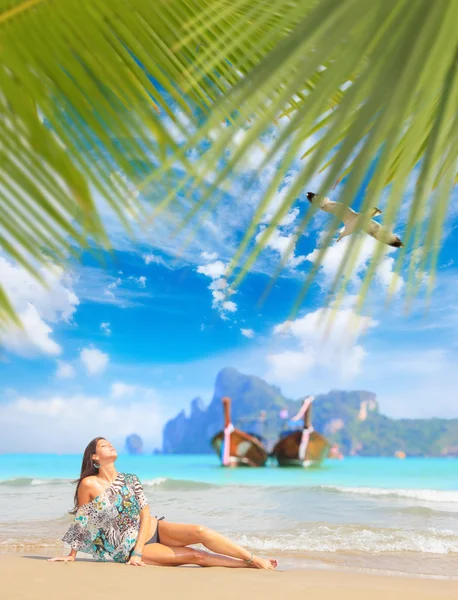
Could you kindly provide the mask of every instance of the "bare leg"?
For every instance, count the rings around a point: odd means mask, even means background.
[[[235,558],[245,560],[249,560],[251,555],[249,551],[236,544],[224,536],[211,529],[197,525],[178,524],[165,521],[159,521],[159,531],[161,542],[170,547],[181,547],[193,544],[202,544],[208,549],[214,552]],[[275,569],[278,563],[275,558],[270,560],[255,556],[253,556],[252,566],[259,568],[270,570]]]
[[[216,554],[211,554],[204,551],[186,547],[169,547],[163,544],[153,543],[145,546],[142,555],[142,559],[146,564],[160,566],[174,566],[194,564],[204,567],[214,567],[245,568],[247,567],[246,563],[241,560]]]

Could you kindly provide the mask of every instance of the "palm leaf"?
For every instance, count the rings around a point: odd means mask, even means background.
[[[211,2],[204,0],[165,0],[153,3],[148,0],[68,0],[64,3],[50,0],[0,0],[0,44],[2,55],[0,110],[0,155],[2,167],[0,185],[0,241],[2,249],[38,279],[41,265],[51,255],[56,262],[62,262],[79,248],[89,248],[93,243],[109,248],[109,242],[96,196],[101,196],[127,228],[126,213],[134,202],[122,180],[115,183],[111,174],[121,171],[128,182],[138,182],[137,163],[156,165],[177,154],[178,148],[166,125],[165,116],[172,120],[184,137],[194,130],[202,116],[209,113],[212,105],[243,77],[252,64],[247,60],[238,73],[226,59],[203,70],[202,51],[215,45],[221,48],[221,31],[236,30],[247,9],[243,3]],[[284,24],[289,20],[291,28],[297,18],[294,10],[277,16],[264,12],[263,2],[255,2],[248,12],[252,34],[264,43],[266,51],[285,35]],[[0,297],[1,315],[12,315],[3,286]],[[191,127],[182,126],[179,114],[185,115]],[[208,23],[215,22],[214,17],[222,24],[208,31]],[[181,153],[182,164],[192,174],[192,168]],[[142,204],[135,208],[142,218]],[[240,46],[235,51],[241,60]]]
[[[253,245],[258,220],[270,200],[277,192],[279,177],[274,177],[258,209],[232,264],[240,269],[234,285],[238,284],[251,268],[281,219],[315,174],[324,169],[326,177],[319,192],[327,193],[336,182],[344,179],[339,200],[350,206],[370,171],[373,180],[364,191],[362,210],[379,204],[382,194],[388,193],[383,221],[388,228],[394,227],[402,206],[407,215],[404,237],[406,245],[399,255],[397,273],[407,259],[411,294],[417,293],[422,270],[416,268],[414,248],[422,247],[422,266],[430,259],[434,269],[446,206],[450,196],[457,167],[456,145],[458,140],[455,111],[458,99],[457,36],[454,24],[458,18],[458,4],[452,0],[437,3],[421,0],[414,2],[400,0],[367,2],[360,0],[341,2],[323,0],[313,3],[285,4],[279,1],[266,4],[239,1],[221,15],[213,11],[204,34],[237,20],[256,5],[265,21],[269,14],[279,32],[284,26],[284,36],[258,30],[250,37],[240,19],[238,28],[232,26],[229,43],[205,47],[199,62],[202,73],[228,63],[234,71],[243,75],[224,97],[217,101],[205,126],[190,141],[190,146],[208,132],[218,130],[218,143],[212,147],[212,157],[202,156],[206,168],[215,168],[222,149],[228,146],[236,129],[250,119],[253,133],[235,153],[222,174],[223,178],[245,160],[260,132],[266,129],[274,116],[288,115],[290,120],[266,161],[283,147],[285,151],[280,177],[298,161],[292,148],[308,141],[321,122],[325,125],[321,138],[311,149],[298,174],[297,180],[258,243]],[[349,280],[358,254],[359,241],[356,237],[347,252],[330,292],[330,298]],[[296,310],[316,274],[340,221],[335,219],[296,305]],[[360,294],[363,301],[383,254],[379,245],[368,271]],[[418,174],[414,195],[407,212],[403,206],[408,181],[416,167]],[[208,205],[213,209],[210,189],[193,213]],[[230,113],[233,128],[221,128],[220,121]],[[312,214],[302,221],[296,233],[301,235]],[[340,89],[343,82],[352,82],[344,92]],[[317,78],[316,72],[318,65],[326,65]],[[264,57],[257,48],[267,49]]]
[[[0,74],[0,158],[2,167],[0,175],[0,247],[39,280],[40,265],[51,255],[56,262],[62,262],[77,248],[88,248],[94,243],[109,248],[109,242],[95,195],[101,196],[128,229],[126,214],[135,202],[123,180],[114,181],[112,174],[121,171],[128,182],[136,182],[139,176],[135,164],[154,164],[176,149],[176,144],[164,124],[163,116],[167,115],[182,129],[175,115],[178,110],[193,119],[196,106],[205,108],[210,85],[206,91],[185,72],[194,56],[185,48],[177,53],[170,49],[184,35],[183,24],[200,6],[189,7],[187,2],[176,2],[176,11],[165,2],[69,0],[64,3],[50,1],[1,0],[0,5],[0,44],[2,55]],[[0,286],[0,306],[2,321],[13,315],[4,288]],[[178,79],[191,87],[186,96],[179,90]],[[142,216],[142,205],[137,202],[136,209]]]
[[[412,169],[418,170],[415,196],[407,211],[406,249],[400,253],[397,270],[409,259],[411,288],[415,294],[415,265],[410,250],[422,243],[422,265],[435,266],[447,199],[456,180],[457,118],[457,36],[458,6],[455,0],[372,0],[308,0],[286,3],[281,0],[91,0],[0,0],[0,46],[2,52],[0,150],[2,165],[0,185],[1,248],[37,277],[40,263],[49,255],[61,262],[77,248],[109,243],[96,195],[101,195],[127,228],[126,212],[132,204],[128,185],[114,183],[112,174],[119,171],[144,190],[150,181],[170,182],[170,168],[180,160],[189,175],[179,182],[182,190],[201,186],[205,176],[216,171],[215,188],[246,158],[262,133],[272,124],[288,118],[264,163],[283,152],[281,168],[268,187],[232,265],[239,283],[256,261],[280,221],[314,175],[322,169],[325,177],[318,192],[327,193],[336,182],[342,180],[340,201],[350,206],[370,171],[373,177],[363,196],[362,209],[378,203],[382,194],[389,193],[383,223],[392,228],[398,217]],[[257,245],[253,244],[258,218],[273,197],[285,172],[296,165],[302,149],[319,132],[320,139],[300,165],[295,182]],[[330,293],[342,293],[357,255],[357,239],[350,247]],[[182,227],[219,201],[210,186],[183,219]],[[250,131],[222,171],[217,167],[236,131],[250,122]],[[339,224],[335,218],[300,297],[308,290]],[[186,153],[212,132],[212,150],[203,154],[197,164],[188,164]],[[177,203],[176,187],[153,209],[154,216]],[[363,300],[382,256],[380,250],[373,259],[360,296]],[[166,117],[174,122],[185,140],[180,148],[168,130]],[[0,288],[0,309],[5,319],[13,312]],[[152,174],[139,181],[138,164],[151,164]],[[301,235],[314,213],[309,210],[295,232]],[[138,204],[139,217],[146,223],[144,205]],[[431,202],[436,202],[442,210],[430,212]],[[185,115],[188,124],[185,128],[179,115]]]

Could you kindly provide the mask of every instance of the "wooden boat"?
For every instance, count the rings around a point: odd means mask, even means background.
[[[231,421],[231,415],[230,408],[231,402],[230,398],[226,397],[222,399],[224,409],[224,429],[215,435],[211,440],[211,444],[216,452],[221,458],[222,465],[231,467],[238,466],[248,466],[255,467],[264,466],[268,458],[268,453],[264,446],[258,438],[234,427]]]
[[[300,411],[292,420],[299,421],[303,416],[303,425],[302,429],[292,430],[286,431],[281,434],[279,439],[272,451],[272,455],[275,456],[280,466],[285,466],[306,467],[319,464],[323,461],[327,454],[330,444],[326,438],[314,430],[311,423],[311,412],[313,397],[306,397]]]

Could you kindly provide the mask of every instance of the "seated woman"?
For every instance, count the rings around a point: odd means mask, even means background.
[[[259,557],[212,530],[202,526],[173,523],[151,516],[146,498],[139,478],[133,474],[117,472],[115,466],[117,452],[111,443],[99,436],[90,442],[84,452],[80,476],[78,480],[74,498],[75,506],[71,512],[76,519],[62,539],[71,546],[70,555],[51,558],[50,562],[74,561],[78,551],[91,554],[100,561],[110,555],[114,561],[136,566],[154,565],[173,566],[192,564],[204,566],[247,567],[272,570],[277,567],[277,560]],[[203,544],[212,553],[188,547],[193,544]]]

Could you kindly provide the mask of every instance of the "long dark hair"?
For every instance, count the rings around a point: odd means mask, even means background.
[[[99,471],[98,467],[94,466],[92,458],[92,455],[96,453],[96,450],[98,442],[107,438],[103,437],[97,437],[90,441],[85,450],[83,456],[80,477],[71,483],[77,484],[74,496],[74,508],[68,512],[71,514],[76,514],[78,507],[78,492],[79,486],[82,480],[86,477],[92,475],[97,475]]]

